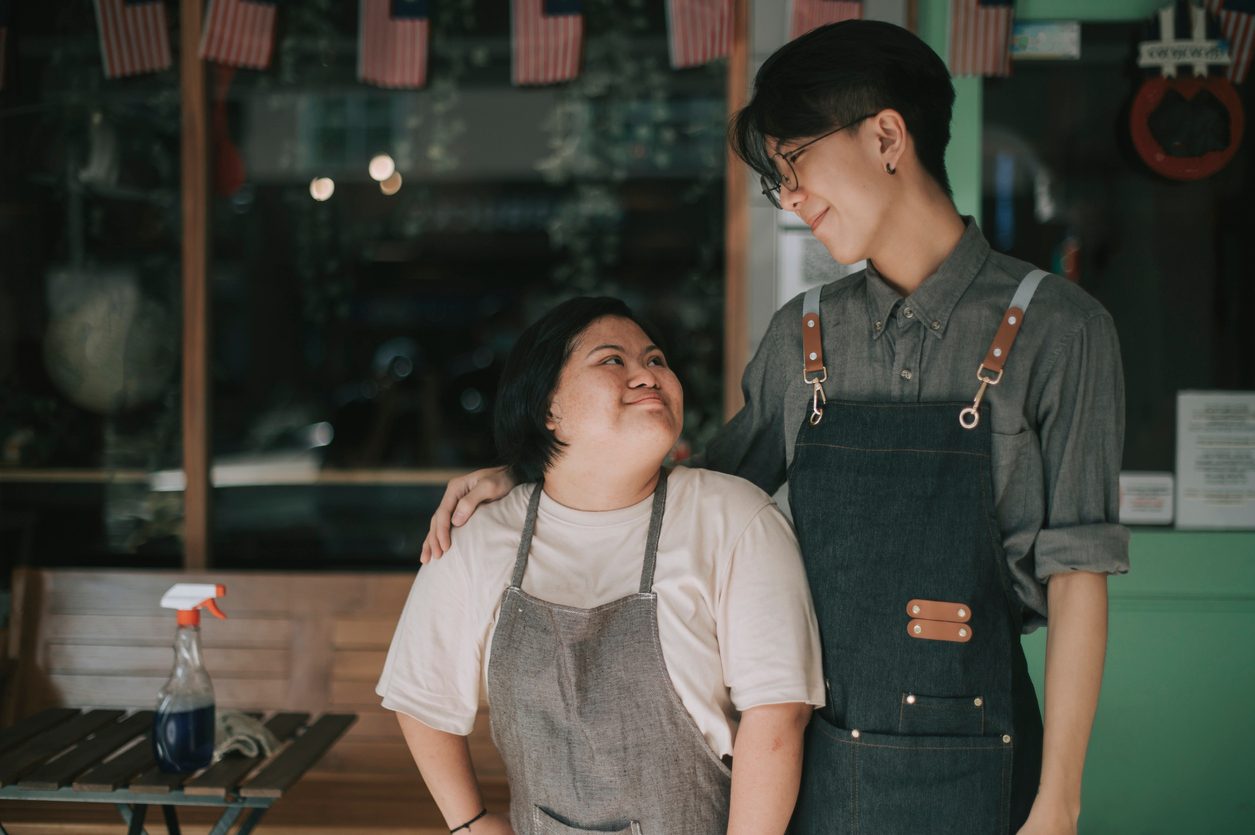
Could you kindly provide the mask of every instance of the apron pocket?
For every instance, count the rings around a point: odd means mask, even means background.
[[[807,732],[801,795],[790,830],[795,835],[914,833],[969,835],[1004,834],[1008,831],[1013,747],[999,736],[901,736],[844,730],[816,717]]]
[[[615,821],[608,824],[588,827],[577,826],[572,824],[541,806],[532,806],[532,835],[587,835],[593,833],[604,835],[642,835],[642,830],[638,821]]]
[[[984,700],[979,697],[943,697],[914,694],[902,694],[900,704],[898,733],[912,735],[977,737],[984,734]]]
[[[859,828],[862,833],[905,832],[953,833],[960,835],[1008,832],[1012,769],[1013,744],[998,736],[904,736],[836,731],[847,736],[844,745],[852,749],[855,775],[855,798]]]
[[[856,821],[853,804],[853,751],[851,746],[839,743],[834,735],[841,733],[817,712],[810,721],[805,736],[803,754],[803,767],[798,799],[789,829],[790,835],[832,835],[855,832]]]

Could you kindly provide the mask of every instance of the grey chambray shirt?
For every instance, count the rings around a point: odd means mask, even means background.
[[[1117,336],[1112,318],[1096,300],[1065,279],[1050,274],[1039,284],[1010,353],[999,385],[988,387],[984,400],[992,418],[993,497],[1014,588],[1024,606],[1025,631],[1043,624],[1047,609],[1045,581],[1052,574],[1074,570],[1114,574],[1128,571],[1128,531],[1118,524],[1118,483],[1124,431],[1124,383]],[[965,218],[966,230],[952,254],[910,296],[903,298],[872,267],[823,287],[820,305],[827,399],[853,402],[956,402],[954,420],[978,390],[976,374],[1020,280],[1034,267],[992,250],[972,219]],[[801,295],[778,310],[742,380],[746,405],[714,438],[699,461],[703,466],[744,477],[771,494],[784,482],[798,432],[810,409],[811,387],[802,381]]]

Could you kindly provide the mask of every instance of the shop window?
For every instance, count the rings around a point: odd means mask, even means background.
[[[1145,36],[1144,23],[1084,23],[1079,61],[1015,62],[1013,77],[984,81],[982,229],[995,248],[1072,278],[1104,304],[1114,317],[1122,345],[1127,391],[1126,470],[1173,470],[1176,394],[1183,389],[1255,389],[1255,330],[1246,321],[1255,304],[1251,265],[1255,262],[1255,204],[1255,164],[1249,132],[1227,167],[1208,178],[1186,182],[1170,180],[1151,172],[1135,151],[1130,136],[1129,106],[1144,75],[1134,65],[1137,41]],[[1236,88],[1247,114],[1255,113],[1255,81]]]
[[[155,474],[181,466],[180,330],[180,105],[176,70],[113,80],[104,78],[95,18],[91,3],[14,4],[6,43],[4,89],[0,91],[0,576],[7,585],[9,569],[20,562],[175,566],[181,557],[182,494],[152,489]],[[171,33],[178,32],[178,4],[166,4]],[[172,33],[171,46],[176,67],[179,43]]]

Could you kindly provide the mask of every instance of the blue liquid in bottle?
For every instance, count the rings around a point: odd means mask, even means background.
[[[194,771],[209,764],[214,750],[215,709],[213,704],[185,711],[159,711],[155,718],[152,738],[155,757],[160,768],[165,772],[180,773]]]

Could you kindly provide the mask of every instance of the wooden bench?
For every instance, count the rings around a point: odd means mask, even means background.
[[[19,569],[14,576],[14,606],[7,651],[9,667],[0,726],[52,706],[151,709],[173,661],[174,614],[159,607],[160,595],[175,582],[213,582],[225,584],[229,593],[220,603],[229,620],[202,618],[204,655],[220,708],[357,713],[359,719],[308,775],[268,813],[257,832],[447,833],[447,828],[422,784],[392,713],[381,708],[373,689],[412,580],[413,574],[209,572],[46,570]],[[0,819],[11,833],[125,831],[113,809],[62,804],[52,807],[8,802],[0,804]],[[470,745],[491,808],[504,811],[508,801],[503,767],[488,734],[486,711],[483,707]],[[197,832],[198,818],[191,816],[184,832]]]

